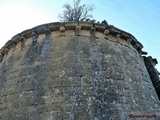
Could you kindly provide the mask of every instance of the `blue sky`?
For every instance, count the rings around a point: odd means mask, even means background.
[[[130,33],[138,39],[144,46],[143,50],[148,52],[148,55],[158,59],[159,64],[155,67],[160,71],[160,36],[160,0],[81,0],[81,3],[90,4],[94,4],[96,9],[92,12],[94,18],[98,21],[107,20],[108,23]],[[4,0],[0,0],[0,17],[1,15],[0,24],[0,48],[13,36],[18,33],[26,29],[28,29],[41,24],[58,21],[57,15],[63,11],[62,5],[65,3],[72,3],[72,0]]]

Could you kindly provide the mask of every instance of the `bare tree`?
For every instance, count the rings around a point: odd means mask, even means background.
[[[62,14],[58,14],[60,15],[58,16],[60,20],[60,21],[64,22],[73,21],[79,22],[77,21],[84,21],[84,20],[92,18],[92,14],[89,13],[91,12],[95,9],[93,5],[85,5],[87,4],[80,5],[81,0],[73,0],[73,4],[72,5],[67,3],[63,5],[64,10]]]

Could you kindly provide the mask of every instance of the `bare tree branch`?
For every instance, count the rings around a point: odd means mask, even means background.
[[[85,5],[87,4],[80,5],[81,0],[73,0],[73,4],[71,5],[67,3],[63,5],[64,10],[62,14],[58,14],[60,15],[58,16],[60,20],[60,21],[64,22],[73,21],[79,22],[77,21],[83,21],[87,19],[91,19],[92,18],[92,14],[89,13],[91,12],[95,9],[93,5]]]

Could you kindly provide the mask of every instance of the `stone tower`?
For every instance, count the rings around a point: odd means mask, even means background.
[[[142,55],[147,53],[142,51],[143,45],[137,41],[135,37],[128,33],[113,26],[105,24],[100,24],[89,22],[74,22],[60,23],[58,22],[41,25],[24,31],[16,35],[10,40],[5,45],[0,51],[0,119],[3,120],[129,120],[133,118],[143,119],[144,118],[151,117],[156,120],[160,120],[160,106],[158,86],[159,82],[159,78],[155,70],[154,65],[158,61],[150,57],[143,57]]]

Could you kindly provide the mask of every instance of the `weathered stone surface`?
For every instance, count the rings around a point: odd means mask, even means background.
[[[156,120],[160,120],[160,103],[151,80],[151,75],[148,74],[143,58],[131,44],[130,40],[127,41],[120,37],[118,39],[118,44],[116,36],[112,36],[112,32],[118,32],[118,29],[112,29],[111,33],[107,32],[107,39],[105,39],[103,28],[103,25],[99,27],[100,31],[98,31],[93,27],[93,23],[84,22],[80,22],[79,25],[84,30],[86,27],[86,31],[79,33],[72,27],[78,23],[65,23],[68,29],[73,29],[75,33],[74,35],[61,36],[60,29],[61,23],[52,23],[47,27],[51,30],[45,30],[44,35],[39,35],[35,38],[30,37],[26,38],[24,46],[16,46],[14,50],[9,50],[8,54],[5,54],[0,64],[0,119],[5,120],[9,119],[18,120],[95,120],[130,120],[129,114],[140,115],[156,115]],[[98,32],[103,32],[98,37],[94,37]],[[85,32],[91,36],[84,36]],[[65,29],[66,33],[71,31]],[[36,44],[33,42],[36,38]],[[128,35],[125,36],[128,40]],[[126,41],[126,45],[123,41]],[[68,26],[72,24],[71,27]],[[78,36],[76,36],[76,31]]]
[[[78,22],[68,22],[66,23],[65,24],[65,28],[69,30],[70,29],[75,29],[76,26],[78,26]]]
[[[144,61],[149,74],[152,81],[154,87],[156,91],[160,101],[160,79],[158,73],[158,71],[154,68],[155,64],[157,64],[157,63],[156,59],[155,62],[156,60],[156,63],[154,62],[151,61],[155,59],[153,59],[151,58],[153,57],[144,57]]]

